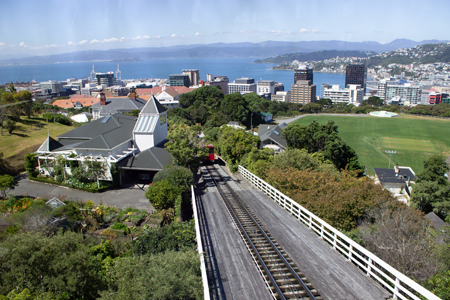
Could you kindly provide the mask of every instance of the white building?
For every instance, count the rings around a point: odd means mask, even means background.
[[[289,91],[277,91],[275,95],[273,94],[272,93],[271,100],[273,101],[284,102],[289,103],[290,102],[290,98],[291,92]]]
[[[257,94],[261,96],[268,94],[272,95],[275,94],[275,82],[272,80],[261,80],[257,82]]]
[[[251,93],[251,92],[256,93],[257,91],[257,85],[254,80],[255,79],[251,78],[244,77],[242,78],[236,79],[233,83],[229,83],[228,86],[228,94],[232,94],[238,92],[242,94]]]
[[[349,84],[349,87],[342,90],[339,87],[339,85],[334,85],[330,88],[323,88],[323,98],[328,98],[334,103],[344,103],[349,104],[358,105],[362,103],[364,95],[364,90],[358,85]]]

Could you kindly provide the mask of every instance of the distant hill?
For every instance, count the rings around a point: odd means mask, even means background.
[[[400,64],[410,64],[414,63],[416,64],[437,63],[435,62],[450,63],[450,45],[446,43],[439,43],[437,44],[427,44],[415,46],[416,47],[397,49],[399,50],[378,54],[371,57],[367,61],[367,65],[370,67],[377,65],[386,66],[393,63]]]
[[[277,63],[282,64],[289,63],[295,60],[302,61],[321,61],[327,59],[333,58],[338,56],[341,57],[369,57],[377,53],[374,52],[355,51],[341,50],[325,50],[323,51],[317,51],[309,53],[296,53],[286,54],[271,58],[267,58],[262,60],[256,60],[255,63]]]
[[[318,51],[330,50],[374,52],[380,53],[394,50],[398,48],[407,48],[426,43],[403,39],[398,39],[389,43],[383,44],[376,42],[350,42],[334,40],[326,41],[308,41],[290,42],[268,41],[257,43],[221,43],[207,44],[185,45],[165,47],[154,47],[122,49],[81,51],[75,52],[43,56],[21,57],[11,57],[0,60],[0,65],[39,64],[87,61],[135,61],[153,59],[176,58],[203,58],[252,57],[260,58],[269,57],[274,57],[288,53],[308,53]],[[435,41],[438,42],[447,42],[445,41]]]

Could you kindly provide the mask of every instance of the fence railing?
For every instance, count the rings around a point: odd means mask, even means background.
[[[409,299],[421,300],[420,296],[433,300],[441,300],[441,299],[423,287],[392,267],[375,255],[343,234],[297,203],[264,181],[241,166],[239,166],[239,172],[255,186],[304,224],[339,253],[354,264],[368,276],[375,280],[386,289],[391,292],[394,299],[411,300]]]
[[[204,300],[210,300],[210,296],[209,287],[206,270],[205,260],[204,256],[205,256],[202,245],[202,241],[200,231],[199,221],[195,193],[194,188],[195,187],[191,186],[191,190],[193,210],[194,215],[196,235],[197,245],[197,250],[200,255],[200,266],[202,278],[204,295]]]

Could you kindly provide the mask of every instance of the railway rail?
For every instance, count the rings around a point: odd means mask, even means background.
[[[247,206],[226,182],[217,170],[212,166],[205,166],[209,173],[218,190],[220,195],[226,206],[228,211],[255,263],[274,299],[290,299],[321,300],[322,298],[317,291],[302,273],[282,248],[275,240],[264,226]]]

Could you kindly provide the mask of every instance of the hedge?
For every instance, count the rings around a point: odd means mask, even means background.
[[[37,177],[29,176],[29,180],[51,184],[60,186],[64,186],[68,187],[66,185],[60,182],[55,181],[50,179],[41,177]],[[73,189],[82,190],[88,192],[95,193],[99,193],[104,192],[114,187],[112,186],[106,186],[108,187],[96,188],[85,188],[69,187]]]

